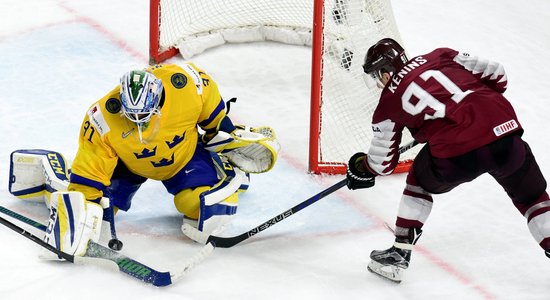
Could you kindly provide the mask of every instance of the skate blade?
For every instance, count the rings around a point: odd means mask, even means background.
[[[395,283],[400,283],[402,280],[402,273],[404,269],[394,266],[389,266],[383,265],[375,261],[372,261],[368,264],[367,269],[371,272],[382,277],[383,278]]]

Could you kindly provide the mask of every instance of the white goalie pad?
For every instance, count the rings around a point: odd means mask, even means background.
[[[209,235],[215,233],[220,233],[230,221],[236,212],[238,204],[238,191],[242,184],[245,180],[246,176],[243,171],[234,168],[231,170],[226,170],[227,177],[211,189],[205,192],[200,195],[200,208],[197,229]]]
[[[101,205],[92,202],[86,201],[84,195],[79,192],[53,192],[51,198],[50,217],[44,241],[61,251],[76,256],[85,256],[89,241],[97,242],[100,236],[103,212]]]
[[[231,133],[220,131],[206,144],[205,148],[210,151],[220,153],[227,157],[230,163],[243,171],[247,173],[263,173],[272,169],[276,161],[280,147],[273,129],[267,126],[253,128],[241,126],[237,126],[237,129]]]
[[[50,194],[56,191],[66,191],[69,183],[69,173],[68,166],[63,156],[57,152],[46,150],[35,149],[31,150],[17,150],[11,153],[10,158],[10,171],[9,192],[20,199],[35,201],[44,201],[49,208],[49,198]]]
[[[218,174],[222,178],[218,184],[200,195],[200,203],[199,216],[198,220],[184,219],[181,229],[184,234],[193,240],[205,244],[205,240],[209,235],[221,233],[236,213],[238,205],[238,193],[247,189],[249,183],[247,175],[242,171],[219,159],[214,159]]]

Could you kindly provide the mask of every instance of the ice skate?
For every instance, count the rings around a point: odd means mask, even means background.
[[[367,267],[368,270],[378,275],[397,283],[401,283],[403,271],[408,268],[411,255],[411,250],[400,249],[393,246],[386,250],[373,250],[370,255],[371,261]]]
[[[422,230],[419,228],[396,228],[397,237],[393,246],[386,250],[373,250],[370,255],[371,261],[367,267],[368,270],[387,279],[397,283],[401,283],[403,271],[408,268],[410,261],[413,246],[418,240],[422,234]]]

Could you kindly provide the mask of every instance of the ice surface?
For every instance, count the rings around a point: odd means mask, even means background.
[[[220,249],[178,283],[166,288],[153,288],[122,274],[98,268],[40,261],[40,247],[0,225],[0,298],[8,299],[302,299],[550,299],[550,263],[529,234],[524,218],[517,212],[504,192],[488,175],[436,198],[433,211],[402,283],[398,285],[382,280],[365,270],[370,250],[387,248],[394,239],[383,223],[393,224],[405,177],[397,175],[379,179],[375,188],[362,191],[341,190],[258,235],[230,249]],[[76,152],[79,126],[87,107],[116,85],[120,75],[129,68],[146,66],[148,54],[148,1],[110,0],[82,1],[40,0],[28,1],[5,0],[0,3],[0,91],[0,176],[0,204],[45,223],[47,212],[42,204],[24,203],[8,194],[9,154],[16,149],[42,148],[62,152],[70,161]],[[281,159],[271,173],[252,177],[250,190],[241,197],[238,215],[226,233],[232,235],[246,231],[339,181],[342,176],[315,176],[307,174],[308,105],[310,61],[309,48],[269,43],[225,45],[211,50],[192,59],[216,79],[225,98],[238,97],[231,113],[234,120],[250,125],[271,125],[277,132],[282,146]],[[506,96],[513,102],[526,133],[524,137],[530,144],[544,173],[550,177],[550,142],[547,137],[549,109],[548,82],[550,75],[550,2],[546,0],[519,1],[420,0],[416,1],[393,1],[393,8],[408,54],[422,54],[442,45],[503,62],[508,74],[509,86]],[[118,216],[119,237],[126,243],[122,253],[162,271],[180,266],[201,247],[185,238],[179,230],[181,218],[174,208],[171,197],[158,182],[146,182],[136,196],[131,210]]]

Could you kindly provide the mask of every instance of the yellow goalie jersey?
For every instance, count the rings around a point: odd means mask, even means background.
[[[163,82],[164,94],[161,100],[160,115],[154,115],[140,137],[137,126],[121,114],[120,85],[115,88],[89,108],[82,124],[79,140],[79,149],[72,165],[71,183],[68,189],[83,192],[89,201],[102,197],[102,190],[110,184],[110,180],[119,159],[135,174],[155,180],[166,180],[178,173],[191,159],[196,149],[198,138],[198,125],[208,133],[216,132],[218,125],[225,115],[225,106],[215,82],[204,72],[192,64],[181,65],[157,65],[147,69]]]

